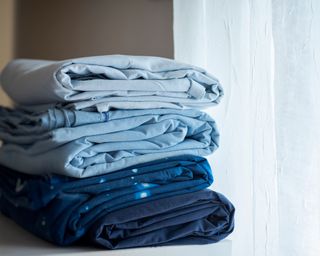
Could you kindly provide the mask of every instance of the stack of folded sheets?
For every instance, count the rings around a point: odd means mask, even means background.
[[[0,75],[3,88],[16,104],[14,109],[0,107],[0,139],[2,143],[0,150],[0,211],[26,229],[40,237],[59,245],[66,245],[78,242],[97,244],[109,249],[162,245],[201,244],[218,242],[233,232],[234,220],[234,207],[223,195],[207,189],[214,181],[209,163],[204,157],[214,152],[219,144],[219,134],[214,120],[199,109],[217,104],[224,93],[218,80],[200,68],[157,57],[111,55],[68,60],[59,62],[21,59],[10,62]]]

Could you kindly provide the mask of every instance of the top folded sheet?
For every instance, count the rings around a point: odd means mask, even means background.
[[[203,69],[164,58],[157,57],[114,55],[87,57],[61,61],[54,61],[23,59],[12,60],[1,73],[1,83],[6,93],[18,104],[25,107],[39,109],[43,107],[63,105],[73,109],[90,109],[102,112],[112,108],[123,109],[168,108],[181,108],[185,107],[200,108],[208,107],[219,103],[223,90],[218,80]]]

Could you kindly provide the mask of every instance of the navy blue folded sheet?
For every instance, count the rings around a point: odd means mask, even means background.
[[[107,214],[113,211],[134,205],[166,197],[198,191],[207,187],[213,182],[212,172],[208,163],[205,158],[188,155],[173,157],[144,164],[107,174],[88,178],[80,179],[69,177],[49,174],[43,175],[32,175],[20,173],[0,165],[0,211],[26,229],[42,238],[57,244],[64,245],[70,244],[84,236],[93,223]]]
[[[92,241],[101,245],[109,249],[115,249],[146,246],[163,245],[205,244],[218,242],[226,237],[233,231],[234,225],[234,215],[235,209],[228,199],[219,193],[207,189],[200,191],[161,199],[137,205],[110,213],[105,216],[92,225],[88,234],[88,238]]]

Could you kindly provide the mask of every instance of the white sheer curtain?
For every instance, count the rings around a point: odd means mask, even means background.
[[[233,245],[233,255],[240,256],[266,255],[320,256],[320,78],[320,1],[312,0],[174,0],[174,34],[176,59],[203,67],[218,77],[225,89],[225,96],[220,106],[209,110],[217,121],[221,134],[221,147],[210,159],[216,178],[214,189],[227,195],[236,205],[236,229],[231,237]]]

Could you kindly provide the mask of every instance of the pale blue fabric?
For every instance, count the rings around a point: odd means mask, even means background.
[[[55,106],[59,103],[73,109],[93,109],[102,112],[112,108],[121,109],[172,108],[191,107],[196,109],[214,105],[220,102],[223,91],[218,80],[203,69],[164,58],[156,57],[115,55],[89,57],[60,61],[52,61],[21,59],[14,60],[8,64],[1,74],[1,82],[6,93],[19,105],[39,109],[42,105],[48,108],[47,104]]]
[[[0,150],[0,164],[24,173],[37,174],[43,174],[45,170],[50,170],[50,172],[73,177],[88,177],[118,170],[134,165],[173,156],[188,154],[200,156],[210,155],[218,146],[219,136],[215,122],[210,116],[203,112],[191,109],[180,110],[172,109],[124,110],[109,111],[101,113],[95,112],[76,111],[61,109],[51,109],[41,114],[29,113],[1,108],[0,113],[0,139],[4,142]]]

